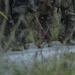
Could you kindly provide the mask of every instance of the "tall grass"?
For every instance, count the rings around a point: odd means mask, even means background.
[[[1,25],[0,30],[0,46],[2,42],[2,40],[5,40],[7,38],[7,41],[3,43],[6,43],[2,45],[5,45],[3,47],[3,51],[6,52],[7,52],[7,51],[10,47],[12,44],[12,43],[15,39],[15,33],[20,24],[23,19],[24,16],[22,15],[21,14],[17,22],[16,21],[16,25],[15,23],[12,28],[9,28],[13,31],[11,31],[9,36],[10,37],[5,37],[4,32],[5,34],[5,25],[6,27],[8,20],[9,22],[9,18],[7,21],[1,14],[2,18],[1,16],[2,22],[2,24],[0,24]],[[28,35],[27,36],[26,40],[28,40],[28,42],[35,42],[36,38],[35,40],[35,36],[37,36],[38,32],[37,30],[39,29],[36,30],[37,26],[39,28],[38,26],[40,25],[37,25],[37,21],[36,23],[31,22],[34,20],[32,20],[34,16],[33,14],[29,14],[29,16],[27,18],[27,23],[28,21],[27,25],[27,29],[26,30]],[[52,40],[57,40],[58,36],[58,32],[59,22],[58,16],[60,18],[59,13],[57,16],[57,13],[55,13],[55,16],[57,20],[57,23],[55,27],[53,28],[55,29],[51,28],[50,31],[52,36]],[[8,18],[9,12],[9,3],[8,5],[9,1],[7,0],[5,0],[5,11],[3,8],[3,10],[6,14],[4,15],[7,15]],[[41,33],[40,30],[39,32]],[[8,31],[9,31],[9,30],[8,29]]]
[[[22,18],[23,20],[23,16],[22,14],[19,18],[19,19],[16,24],[15,23],[12,29],[11,33],[8,38],[8,40],[3,47],[2,49],[1,47],[1,43],[3,38],[5,38],[4,35],[5,28],[7,20],[3,18],[1,26],[0,30],[0,75],[75,75],[75,53],[67,53],[63,54],[59,57],[56,56],[59,56],[55,54],[55,55],[51,57],[52,56],[48,57],[44,62],[43,59],[40,61],[41,60],[37,61],[37,58],[33,59],[33,64],[30,65],[32,66],[26,65],[24,62],[26,61],[21,61],[21,63],[11,62],[11,60],[7,57],[8,58],[4,58],[6,57],[4,53],[1,53],[2,52],[7,52],[7,51],[14,40],[15,32],[19,26],[21,22]],[[34,42],[35,41],[33,32],[31,27],[31,23],[32,24],[30,19],[31,19],[29,16],[28,20],[29,18],[28,23],[28,33],[31,35],[28,35],[28,39],[30,42]],[[58,27],[57,27],[53,29],[51,29],[51,31],[52,39],[55,40],[57,39],[58,33]],[[5,0],[5,4],[7,5],[5,5],[6,9],[4,10],[7,15],[8,15],[9,6],[8,5],[8,0]],[[58,25],[56,26],[59,26],[59,22]],[[31,63],[30,61],[29,63]]]
[[[29,66],[30,65],[26,65],[24,61],[19,62],[15,63],[17,62],[11,62],[10,60],[10,63],[8,58],[5,60],[1,58],[0,59],[1,63],[0,61],[0,75],[9,75],[7,74],[12,75],[74,75],[75,73],[75,53],[66,53],[62,54],[60,57],[56,57],[59,55],[54,54],[56,55],[48,57],[45,61],[43,61],[39,60],[41,61],[37,61],[37,57],[35,61],[33,58],[33,63]],[[27,62],[30,63],[32,62]]]

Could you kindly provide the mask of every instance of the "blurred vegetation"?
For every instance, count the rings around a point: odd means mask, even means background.
[[[27,27],[28,35],[28,39],[30,42],[34,42],[36,40],[34,39],[35,33],[34,35],[35,29],[36,31],[37,33],[38,28],[37,31],[36,28],[38,27],[39,29],[39,26],[36,21],[36,19],[35,19],[33,14],[29,14],[27,18],[28,23]],[[60,20],[61,16],[59,11],[59,13],[57,13],[57,9],[56,8],[53,20],[54,22],[54,27],[52,27],[51,26],[50,31],[52,38],[52,40],[57,40],[58,36],[59,28],[60,24]]]
[[[12,43],[17,40],[15,40],[15,33],[21,22],[21,20],[23,19],[23,16],[21,14],[18,21],[16,22],[16,24],[13,25],[13,27],[10,28],[11,29],[11,32],[8,30],[8,32],[10,32],[10,35],[8,36],[7,37],[5,35],[6,32],[5,32],[6,29],[5,28],[6,25],[7,25],[8,20],[7,20],[4,17],[0,16],[2,20],[2,23],[0,27],[0,45],[3,45],[3,50],[4,52],[7,52],[8,49],[9,49],[10,46],[12,46]],[[28,16],[27,16],[27,27],[26,30],[28,35],[27,36],[26,40],[28,40],[28,42],[32,43],[31,42],[35,42],[36,39],[35,39],[35,36],[38,34],[38,31],[40,32],[40,28],[39,25],[37,24],[36,19],[34,18],[34,14],[31,13],[32,14],[28,13]],[[52,40],[57,40],[58,37],[59,25],[60,25],[60,14],[59,13],[57,13],[57,11],[55,10],[55,14],[54,14],[55,19],[53,18],[54,19],[54,24],[55,26],[53,28],[50,28],[51,36],[52,36]],[[8,0],[7,1],[5,1],[5,3],[6,5],[5,5],[5,10],[4,10],[6,14],[7,15],[9,14],[9,11],[8,10],[9,10]],[[5,40],[5,42],[2,43],[2,41],[4,41]],[[37,31],[37,30],[39,30]],[[7,16],[8,17],[8,16]],[[2,43],[2,44],[1,43]]]
[[[1,52],[4,52],[2,51],[6,52],[10,46],[13,41],[15,41],[14,38],[15,40],[14,35],[15,37],[15,32],[19,25],[23,16],[20,16],[19,20],[17,22],[12,29],[12,31],[10,35],[11,36],[9,36],[7,41],[3,47],[4,48],[1,48],[1,44],[2,40],[6,37],[4,35],[5,27],[7,20],[3,19],[2,22],[2,24],[0,24],[1,25],[0,28],[1,26],[0,31],[0,75],[75,75],[75,53],[68,53],[62,54],[62,55],[58,57],[58,55],[53,55],[52,57],[48,57],[45,61],[40,60],[42,61],[37,61],[37,58],[35,61],[33,58],[33,63],[30,67],[29,65],[27,66],[23,61],[20,63],[13,62],[10,60],[9,59],[8,55],[6,59],[5,56],[6,58],[5,54],[1,54]],[[34,35],[34,26],[32,22],[32,14],[31,17],[29,13],[29,16],[27,18],[28,23],[27,30],[28,34],[27,39],[29,42],[35,42]],[[58,22],[57,23],[56,27],[55,27],[51,29],[50,29],[53,41],[54,40],[56,40],[58,36],[58,31],[60,23],[60,16],[61,18],[60,14],[58,14],[56,13],[55,15]],[[8,13],[8,6],[6,6],[5,12]],[[8,0],[5,0],[6,3],[8,3]],[[31,63],[30,61],[29,63]]]
[[[43,58],[43,62],[41,59],[41,61],[37,61],[37,57],[35,61],[33,58],[33,63],[30,65],[32,66],[26,65],[24,61],[19,62],[15,63],[17,62],[10,62],[12,61],[9,62],[10,59],[8,57],[5,61],[1,56],[0,61],[1,61],[0,64],[0,75],[74,75],[75,73],[75,53],[66,53],[68,52],[65,53],[60,55],[60,57],[57,56],[59,55],[54,54],[56,55],[48,57],[45,61]],[[27,62],[30,63],[32,62]]]

